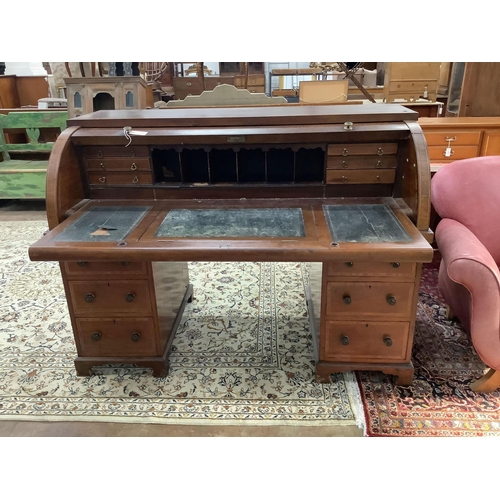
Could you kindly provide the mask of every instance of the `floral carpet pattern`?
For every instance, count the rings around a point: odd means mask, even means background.
[[[194,301],[187,305],[174,341],[169,375],[164,378],[153,378],[149,370],[126,366],[97,368],[90,377],[77,377],[74,367],[76,351],[58,264],[53,262],[30,262],[27,252],[28,246],[42,236],[47,227],[43,222],[0,222],[0,419],[53,420],[94,420],[130,422],[252,424],[363,425],[358,386],[353,374],[333,375],[330,384],[314,383],[313,350],[304,290],[308,266],[296,263],[189,263],[190,280],[194,287]]]
[[[500,391],[485,394],[473,393],[468,385],[484,374],[486,367],[474,351],[470,338],[457,320],[447,320],[446,307],[437,287],[437,279],[440,257],[437,251],[433,263],[424,265],[418,307],[412,360],[415,367],[414,383],[409,387],[395,386],[391,378],[377,372],[361,372],[357,374],[362,397],[366,420],[365,434],[369,436],[420,436],[459,437],[500,436]]]

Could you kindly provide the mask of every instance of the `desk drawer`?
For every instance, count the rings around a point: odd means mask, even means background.
[[[411,262],[389,262],[385,263],[377,262],[331,262],[327,264],[327,276],[356,277],[362,276],[373,277],[381,277],[385,276],[392,277],[402,277],[415,278],[416,264]]]
[[[104,158],[111,157],[149,157],[149,151],[148,146],[133,146],[125,147],[126,142],[124,136],[124,146],[89,146],[84,148],[84,157],[91,157]]]
[[[326,172],[326,184],[393,184],[395,177],[395,169],[369,169],[349,170],[345,169],[341,170],[328,169]]]
[[[432,161],[455,160],[471,158],[478,156],[479,151],[479,147],[474,145],[468,146],[461,146],[452,144],[451,146],[450,156],[446,156],[446,150],[447,146],[428,146],[429,159]]]
[[[151,172],[114,172],[96,173],[88,172],[89,182],[92,185],[147,185],[152,184],[152,176]]]
[[[328,156],[340,156],[345,157],[355,155],[373,155],[378,156],[389,155],[393,155],[397,153],[397,143],[361,143],[359,144],[332,144],[328,145]]]
[[[76,316],[82,315],[107,316],[120,313],[132,315],[138,315],[149,316],[152,312],[151,299],[148,280],[120,280],[98,281],[87,280],[77,281],[70,280],[68,284],[71,294],[71,299],[74,312]]]
[[[405,282],[394,283],[390,282],[348,282],[332,281],[327,283],[327,305],[326,312],[328,316],[356,318],[369,317],[381,317],[391,319],[409,319],[412,307],[412,301],[415,283]]]
[[[374,156],[369,155],[365,156],[351,156],[347,157],[337,156],[327,156],[327,169],[338,169],[342,168],[349,169],[384,168],[396,168],[397,164],[397,159],[395,155]]]
[[[153,318],[129,318],[123,319],[103,318],[97,319],[77,318],[76,322],[78,333],[79,347],[79,356],[95,357],[154,356],[161,354],[157,350],[154,330]]]
[[[84,276],[88,279],[90,279],[92,273],[95,273],[95,277],[98,278],[103,275],[121,276],[126,275],[147,275],[147,267],[145,262],[102,262],[81,261],[77,262],[65,262],[64,266],[68,276]]]
[[[390,362],[402,361],[406,359],[409,334],[409,322],[390,322],[326,321],[326,327],[323,357],[325,361],[350,362],[381,362],[385,361]]]
[[[447,147],[449,141],[451,147],[455,146],[470,145],[474,145],[478,146],[480,142],[481,132],[479,131],[460,132],[452,131],[426,132],[424,130],[424,135],[428,146],[442,146]]]
[[[88,171],[97,171],[101,172],[108,171],[149,171],[151,170],[149,158],[105,158],[101,159],[88,159],[86,163]]]

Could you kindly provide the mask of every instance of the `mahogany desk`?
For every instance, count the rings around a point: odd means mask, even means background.
[[[400,384],[410,384],[414,375],[411,354],[422,263],[432,261],[431,234],[429,230],[429,162],[425,140],[414,112],[396,104],[365,106],[270,106],[147,110],[141,111],[101,111],[71,119],[53,148],[47,176],[47,209],[50,232],[28,249],[31,260],[59,260],[78,353],[75,363],[78,374],[88,375],[92,367],[105,364],[128,363],[151,368],[154,376],[166,376],[171,344],[187,301],[194,295],[188,274],[188,261],[300,261],[312,263],[307,298],[313,332],[317,381],[328,381],[331,373],[350,370],[377,370],[396,375]]]

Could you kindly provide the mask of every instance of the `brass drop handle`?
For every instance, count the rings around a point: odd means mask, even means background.
[[[341,338],[341,344],[346,346],[347,344],[348,346],[350,341],[348,336],[344,335]]]
[[[105,183],[106,178],[104,177],[100,177],[99,180],[99,182],[104,183]]]
[[[351,304],[352,303],[352,299],[351,296],[347,295],[344,295],[343,298],[343,302],[347,305]]]
[[[380,157],[381,156],[384,154],[384,150],[383,149],[379,147],[377,153]]]
[[[93,341],[99,341],[101,339],[102,335],[101,333],[96,331],[97,332],[92,333],[91,337]]]
[[[385,345],[389,347],[392,346],[393,342],[390,336],[384,336],[383,341]]]
[[[192,83],[191,82],[187,82],[186,85],[187,87],[191,87],[192,85]]]
[[[400,262],[392,262],[391,264],[393,268],[399,268],[400,266]]]
[[[138,332],[133,332],[131,338],[132,341],[134,342],[138,342],[140,338],[140,333]]]
[[[381,182],[381,179],[379,175],[377,175],[375,179],[377,183],[378,182]]]
[[[77,262],[78,266],[83,267],[87,266],[88,263],[85,261],[79,261]]]
[[[128,293],[125,298],[127,302],[132,302],[135,298],[135,294],[133,293]]]
[[[133,164],[132,162],[131,169],[132,170],[136,170],[137,168],[137,166],[135,162]]]
[[[390,294],[388,295],[387,295],[386,299],[389,305],[395,305],[396,303],[396,299],[394,295]]]
[[[101,162],[99,166],[101,170],[105,170],[105,167],[103,163]]]
[[[139,180],[137,176],[135,177],[134,178],[132,182],[134,183],[138,183]]]
[[[342,165],[343,168],[346,168],[348,166],[348,162],[344,160],[343,160],[341,165]]]
[[[102,151],[99,150],[97,154],[98,158],[103,158],[103,154]]]
[[[345,262],[345,265],[348,267],[353,267],[354,265],[354,263],[352,262]]]
[[[85,301],[88,303],[90,303],[94,301],[95,297],[96,296],[92,293],[87,293],[85,296]]]
[[[376,164],[376,167],[381,167],[382,165],[382,161],[380,160],[378,160]]]
[[[341,154],[343,155],[341,156],[347,156],[348,154],[348,150],[345,148],[344,148]]]
[[[348,182],[348,178],[346,176],[342,176],[341,179],[343,183],[347,183]]]

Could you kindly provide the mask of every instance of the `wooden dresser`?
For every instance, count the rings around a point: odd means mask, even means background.
[[[448,117],[444,118],[420,118],[418,122],[424,133],[427,142],[432,172],[436,172],[442,165],[457,160],[481,156],[500,155],[500,117]]]
[[[399,384],[411,384],[413,376],[411,354],[422,262],[432,261],[429,188],[430,172],[426,143],[415,112],[390,103],[373,106],[262,106],[121,111],[101,111],[71,119],[55,145],[49,164],[47,187],[47,210],[50,232],[28,249],[31,260],[59,261],[78,352],[75,363],[78,374],[87,376],[95,365],[123,363],[152,368],[154,377],[167,375],[170,347],[186,303],[196,292],[189,283],[188,261],[277,261],[310,262],[310,271],[306,294],[310,314],[317,381],[328,382],[331,373],[352,370],[379,370],[396,376]]]

